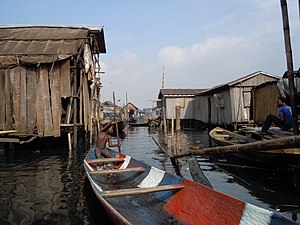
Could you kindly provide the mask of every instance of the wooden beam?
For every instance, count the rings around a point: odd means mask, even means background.
[[[5,131],[0,131],[0,135],[4,134],[8,134],[17,132],[17,130],[3,130]]]
[[[138,172],[144,172],[145,168],[141,167],[132,167],[134,168],[119,169],[115,169],[103,170],[99,170],[91,172],[91,175],[109,174],[123,173]]]
[[[95,163],[102,163],[117,162],[122,162],[125,160],[122,158],[116,158],[110,157],[112,158],[104,158],[94,159],[89,161],[90,164]]]
[[[184,188],[184,185],[180,184],[172,184],[174,185],[169,185],[153,187],[145,188],[139,188],[123,189],[107,191],[103,191],[101,194],[101,196],[107,198],[118,197],[134,195],[144,194],[148,193],[164,191],[180,189]]]
[[[299,148],[300,144],[300,138],[299,134],[294,136],[287,137],[272,139],[274,140],[266,140],[254,142],[243,144],[238,144],[226,146],[221,146],[209,148],[205,148],[189,152],[183,153],[178,154],[171,157],[172,158],[176,158],[188,156],[193,155],[201,155],[216,154],[220,153],[220,154],[236,152],[254,152],[265,151],[276,150],[294,148]]]
[[[20,143],[20,140],[16,138],[0,138],[0,142],[16,143]]]

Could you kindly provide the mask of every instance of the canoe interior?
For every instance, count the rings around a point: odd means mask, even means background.
[[[244,220],[249,221],[254,220],[258,216],[258,220],[267,218],[268,221],[278,220],[288,222],[283,224],[295,224],[287,219],[278,214],[274,214],[267,210],[256,207],[197,183],[147,165],[123,154],[119,157],[124,158],[124,162],[116,162],[118,170],[143,167],[145,169],[139,172],[133,171],[130,173],[115,173],[112,175],[96,174],[92,174],[97,168],[97,164],[89,162],[95,158],[95,153],[93,149],[87,155],[84,162],[84,166],[89,180],[94,191],[100,202],[112,219],[117,224],[195,224],[199,225],[216,224],[239,224]],[[147,193],[146,194],[130,195],[115,197],[103,197],[103,194],[109,191],[129,189],[135,191],[149,187],[164,187],[165,185],[178,186],[182,186],[179,189]],[[255,213],[248,215],[244,219],[245,209],[251,207],[250,212],[254,210]],[[111,150],[111,155],[116,157],[116,153]],[[262,214],[261,218],[257,215]]]
[[[285,137],[292,134],[290,132],[282,131],[273,131],[266,135],[262,135],[256,131],[252,129],[247,129],[239,131],[233,132],[227,130],[222,128],[218,127],[212,130],[208,133],[215,143],[220,146],[224,146],[236,144],[242,144],[254,142],[264,140],[268,140],[276,138]],[[256,163],[263,164],[272,164],[275,166],[280,166],[285,165],[288,163],[297,163],[300,158],[300,148],[293,148],[289,149],[285,149],[255,152],[247,153],[248,152],[238,153],[231,153],[230,155],[234,156],[241,159]]]

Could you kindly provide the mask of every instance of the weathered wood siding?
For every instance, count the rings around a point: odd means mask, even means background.
[[[42,64],[38,67],[34,66],[30,66],[26,67],[22,66],[15,67],[11,69],[0,69],[0,102],[1,106],[0,113],[0,130],[5,130],[16,129],[18,133],[31,134],[37,134],[42,137],[51,136],[57,137],[60,136],[60,128],[62,117],[62,102],[61,98],[72,97],[71,88],[70,60],[66,60],[62,62],[57,62],[53,65],[46,64]],[[83,95],[84,120],[87,126],[90,113],[90,98],[87,85],[87,79],[85,75],[83,81],[85,83],[83,86]]]
[[[254,123],[258,124],[262,124],[264,121],[267,115],[270,113],[277,115],[277,108],[275,104],[276,99],[281,96],[279,89],[276,83],[272,83],[256,88],[255,87],[252,91],[253,115],[253,117]]]
[[[194,97],[188,98],[189,97],[185,98],[181,97],[182,98],[177,98],[173,97],[175,98],[167,98],[165,99],[166,103],[166,119],[172,119],[172,115],[175,119],[176,111],[176,106],[180,106],[180,119],[195,119],[195,112],[194,101]]]

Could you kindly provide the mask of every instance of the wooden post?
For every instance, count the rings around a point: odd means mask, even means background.
[[[76,125],[78,121],[77,118],[78,114],[77,109],[78,111],[78,102],[77,95],[74,99],[73,112],[73,124],[74,122],[73,131],[73,148],[76,149],[77,149],[77,140],[78,136],[77,134],[78,128],[77,130],[77,125]],[[77,93],[77,78],[78,74],[77,73],[77,69],[74,69],[74,81],[73,86],[74,84],[74,94]]]
[[[181,137],[181,132],[180,134],[181,128],[181,123],[180,125],[181,121],[180,108],[180,106],[176,106],[176,153],[178,153],[178,152],[181,148],[181,141],[180,143]]]
[[[167,129],[166,114],[166,106],[165,101],[166,101],[163,97],[162,102],[162,108],[163,120],[164,134],[164,138],[165,144],[166,146],[168,142],[167,133]]]
[[[180,108],[180,106],[176,106],[175,111],[176,109],[176,132],[179,132],[181,129],[181,123],[180,125],[181,121]]]
[[[295,135],[299,135],[298,126],[298,119],[296,105],[295,96],[294,75],[293,62],[291,44],[290,35],[289,20],[288,15],[287,4],[286,0],[281,0],[281,5],[283,24],[284,38],[285,44],[285,48],[286,54],[288,79],[289,89],[290,101],[292,110],[293,118],[293,130]]]
[[[68,144],[70,152],[72,149],[72,141],[71,134],[72,133],[68,132]]]
[[[113,91],[113,95],[114,109],[114,119],[116,124],[115,128],[116,126],[116,132],[118,144],[118,148],[120,154],[121,153],[120,142],[118,127],[118,123],[116,113],[116,108],[115,99],[115,95]]]
[[[175,141],[174,134],[174,117],[172,114],[171,125],[171,143],[172,155],[174,152]]]
[[[227,153],[242,152],[252,152],[267,151],[284,149],[291,148],[298,148],[300,145],[300,138],[299,134],[294,136],[287,137],[272,139],[274,140],[266,140],[244,144],[240,144],[225,146],[221,146],[209,148],[205,148],[197,150],[179,154],[170,157],[172,158],[176,158],[188,156],[192,155],[196,155],[221,154]]]

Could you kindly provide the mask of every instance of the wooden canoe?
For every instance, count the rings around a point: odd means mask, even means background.
[[[214,190],[198,183],[183,178],[148,165],[137,160],[125,154],[119,155],[113,151],[110,152],[113,158],[105,159],[95,159],[95,147],[86,156],[84,160],[84,167],[92,188],[99,201],[115,224],[194,224],[201,225],[228,224],[232,225],[239,224],[297,224],[275,212],[270,211],[239,200]],[[99,169],[98,163],[108,163],[111,160],[112,165]]]
[[[277,131],[268,132],[267,134],[263,134],[253,130],[254,129],[241,130],[236,132],[232,132],[228,130],[218,127],[217,127],[212,130],[209,133],[210,138],[219,146],[225,146],[237,144],[243,144],[255,142],[263,140],[270,140],[278,138],[286,137],[291,134],[285,131],[281,132]],[[251,161],[258,163],[270,164],[274,164],[280,162],[280,164],[284,164],[286,162],[292,163],[293,161],[297,162],[300,158],[300,148],[287,148],[285,149],[281,149],[264,151],[247,153],[246,152],[240,153],[232,153],[232,155]]]

